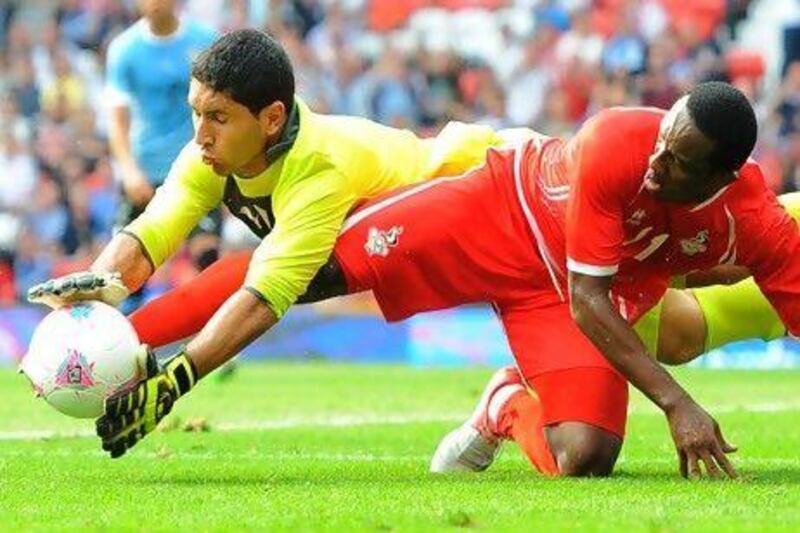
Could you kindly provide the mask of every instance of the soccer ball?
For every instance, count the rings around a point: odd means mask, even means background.
[[[128,320],[117,309],[101,302],[91,301],[67,306],[53,311],[46,316],[35,330],[27,353],[20,364],[20,371],[29,378],[37,395],[43,398],[60,412],[76,418],[96,418],[104,413],[104,400],[115,393],[133,386],[143,373],[140,369],[142,350],[137,334]]]

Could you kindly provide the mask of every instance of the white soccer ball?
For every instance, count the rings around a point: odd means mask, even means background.
[[[20,364],[20,371],[29,378],[37,395],[42,397],[60,412],[76,418],[95,418],[103,415],[105,399],[117,392],[133,386],[143,374],[140,370],[141,348],[137,334],[125,316],[113,307],[101,302],[91,301],[67,306],[53,311],[46,316],[35,330],[27,353]]]

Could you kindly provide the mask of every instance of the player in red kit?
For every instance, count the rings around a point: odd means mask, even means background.
[[[393,193],[362,206],[346,221],[329,263],[320,270],[301,302],[371,289],[388,320],[399,320],[419,312],[481,301],[492,302],[505,328],[518,368],[501,369],[491,381],[472,418],[442,441],[434,457],[432,471],[486,469],[502,440],[515,439],[538,470],[555,475],[606,475],[611,472],[624,437],[627,405],[627,378],[666,413],[683,473],[699,475],[701,462],[710,475],[736,473],[725,455],[735,449],[725,442],[715,421],[651,358],[630,325],[664,295],[670,277],[729,264],[746,266],[791,333],[800,332],[800,267],[794,259],[800,254],[800,236],[796,225],[767,189],[756,164],[746,161],[756,138],[755,116],[744,96],[727,84],[711,83],[698,86],[667,113],[656,109],[616,108],[599,113],[568,142],[537,135],[517,144],[489,151],[485,165],[460,177],[444,178]],[[161,321],[144,320],[146,308],[132,318],[144,340],[154,337]],[[241,282],[235,267],[221,276],[230,286]],[[209,303],[218,297],[209,292],[196,291]]]
[[[334,251],[351,291],[372,289],[388,320],[398,320],[418,312],[476,301],[492,301],[503,324],[519,370],[503,369],[492,380],[473,417],[441,443],[432,463],[432,470],[481,469],[489,465],[501,440],[516,439],[536,467],[550,474],[605,475],[611,471],[624,436],[627,402],[626,378],[663,409],[668,418],[684,475],[699,475],[702,463],[709,474],[736,473],[725,455],[734,449],[724,441],[717,424],[648,354],[630,325],[663,297],[671,277],[730,264],[746,266],[791,332],[800,332],[800,237],[797,226],[767,189],[757,164],[746,161],[756,139],[756,118],[744,96],[727,84],[712,83],[699,86],[666,113],[653,109],[610,109],[595,116],[568,142],[537,136],[515,148],[491,150],[485,167],[463,177],[396,194],[351,216]],[[536,395],[523,390],[526,383]]]

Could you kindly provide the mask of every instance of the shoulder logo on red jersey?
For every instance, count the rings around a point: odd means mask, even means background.
[[[374,227],[369,229],[367,240],[364,246],[369,256],[379,255],[383,257],[388,256],[390,249],[396,247],[399,243],[399,238],[403,231],[403,226],[394,226],[388,230],[381,230]]]
[[[687,239],[680,240],[681,251],[686,255],[691,256],[707,251],[709,240],[709,230],[700,230],[695,237]]]

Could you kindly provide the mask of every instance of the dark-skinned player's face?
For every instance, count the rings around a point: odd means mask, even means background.
[[[725,186],[731,182],[734,177],[732,173],[714,167],[712,157],[715,146],[714,142],[706,137],[695,125],[686,106],[688,96],[679,99],[662,119],[654,150],[649,159],[649,167],[645,177],[645,187],[653,193],[659,200],[678,203],[700,203],[710,198]]]
[[[193,112],[194,142],[200,147],[204,163],[212,167],[215,173],[222,176],[234,173],[241,177],[252,177],[263,171],[267,165],[265,152],[271,139],[275,139],[279,135],[286,120],[286,113],[283,103],[275,102],[267,106],[255,115],[245,106],[237,102],[227,94],[215,91],[192,78],[189,93],[189,104]]]

